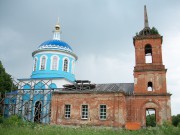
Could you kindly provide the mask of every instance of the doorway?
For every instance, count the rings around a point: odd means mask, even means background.
[[[147,108],[146,111],[146,127],[155,127],[156,125],[156,110],[153,108]]]
[[[41,121],[40,122],[41,118],[41,106],[42,106],[40,101],[37,101],[35,104],[34,117],[34,122],[40,123]]]

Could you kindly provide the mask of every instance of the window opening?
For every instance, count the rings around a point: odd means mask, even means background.
[[[68,70],[68,60],[66,59],[65,58],[64,63],[63,71],[67,72]]]
[[[27,101],[24,105],[24,115],[27,116],[29,111],[29,103]]]
[[[149,44],[145,46],[145,62],[148,63],[152,63],[152,49],[151,44],[150,46]]]
[[[65,118],[70,118],[71,110],[71,105],[65,105]]]
[[[39,101],[38,100],[35,104],[34,117],[34,122],[40,123],[41,113],[41,102]]]
[[[46,57],[44,55],[41,60],[41,70],[45,70],[46,61]]]
[[[101,120],[105,120],[106,118],[106,105],[100,105],[100,118]]]
[[[88,119],[88,105],[82,105],[82,117],[80,118],[84,119]]]
[[[155,127],[156,125],[156,110],[151,108],[147,108],[149,109],[146,109],[146,126],[149,127]]]
[[[152,82],[148,82],[147,90],[149,91],[153,91],[153,86]]]

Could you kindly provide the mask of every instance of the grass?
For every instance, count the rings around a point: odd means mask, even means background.
[[[110,128],[100,127],[102,128],[96,127],[91,127],[87,126],[79,127],[62,126],[46,125],[32,123],[24,121],[17,117],[13,117],[9,119],[0,119],[0,135],[180,135],[180,126],[176,127],[166,123],[161,126],[160,126],[153,128],[142,129],[137,131],[129,131],[124,129]]]

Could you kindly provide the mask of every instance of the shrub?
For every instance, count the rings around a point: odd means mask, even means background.
[[[156,35],[154,34],[159,34],[158,30],[154,27],[152,27],[151,32],[151,34]]]

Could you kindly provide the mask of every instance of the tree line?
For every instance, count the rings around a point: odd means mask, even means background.
[[[9,92],[13,90],[16,90],[17,89],[13,83],[12,78],[11,80],[11,75],[8,74],[3,66],[2,62],[0,60],[0,93],[2,97],[5,93],[5,92]]]

